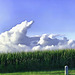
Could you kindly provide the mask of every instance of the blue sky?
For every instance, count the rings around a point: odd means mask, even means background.
[[[28,34],[29,35],[40,35],[45,33],[48,34],[61,34],[66,36],[71,39],[75,39],[74,35],[75,35],[74,31],[75,33],[75,0],[0,0],[0,33],[1,33],[10,29],[17,24],[21,23],[21,22],[26,20],[29,21],[33,20],[34,22],[31,28],[29,29]]]

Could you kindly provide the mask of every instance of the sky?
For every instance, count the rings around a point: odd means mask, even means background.
[[[17,24],[18,24],[26,20],[29,21],[33,20],[34,21],[33,26],[29,29],[27,34],[31,36],[36,35],[42,35],[43,33],[52,34],[61,34],[66,36],[70,39],[75,39],[74,35],[75,35],[74,31],[75,33],[75,0],[0,0],[0,33],[4,32],[9,30]]]
[[[75,0],[0,0],[0,52],[9,52],[26,51],[42,50],[46,49],[44,50],[62,49],[71,48],[75,49],[75,31]]]
[[[30,52],[39,50],[43,51],[44,50],[51,50],[66,49],[75,49],[75,40],[68,39],[68,38],[62,35],[58,34],[43,34],[40,36],[41,35],[37,36],[33,36],[33,37],[27,35],[28,29],[32,27],[30,26],[32,26],[34,21],[28,21],[30,22],[26,21],[21,22],[20,24],[18,24],[10,29],[9,31],[6,31],[0,34],[0,53],[6,53],[13,52],[11,53],[16,52],[27,52],[32,51]]]

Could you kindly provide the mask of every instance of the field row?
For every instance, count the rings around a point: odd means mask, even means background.
[[[68,68],[75,68],[75,50],[73,49],[67,49],[65,50],[59,50],[45,51],[30,52],[13,53],[1,54],[0,55],[0,72],[4,72],[2,73],[7,72],[16,72],[31,71],[42,71],[47,70],[45,71],[55,70],[64,69],[64,66],[67,65],[70,67]]]

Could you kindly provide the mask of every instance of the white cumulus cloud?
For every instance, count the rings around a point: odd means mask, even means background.
[[[14,27],[8,31],[5,32],[0,34],[0,53],[6,52],[4,53],[11,52],[15,52],[28,51],[43,50],[49,50],[62,49],[71,48],[75,48],[75,40],[70,40],[63,36],[59,34],[53,34],[47,35],[49,34],[43,34],[40,36],[35,36],[34,34],[34,37],[30,37],[26,35],[27,33],[27,31],[31,26],[33,22],[33,21],[28,22],[26,21],[25,21],[20,24],[18,24]]]

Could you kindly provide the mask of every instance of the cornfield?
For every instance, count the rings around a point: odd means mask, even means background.
[[[75,49],[65,49],[63,50],[55,50],[49,51],[51,50],[42,51],[28,52],[24,52],[10,53],[1,53],[0,56],[0,72],[4,72],[2,73],[7,72],[16,72],[31,71],[44,71],[57,70],[61,69],[62,70],[66,64],[67,65],[68,65],[70,69],[71,69],[75,68]]]

